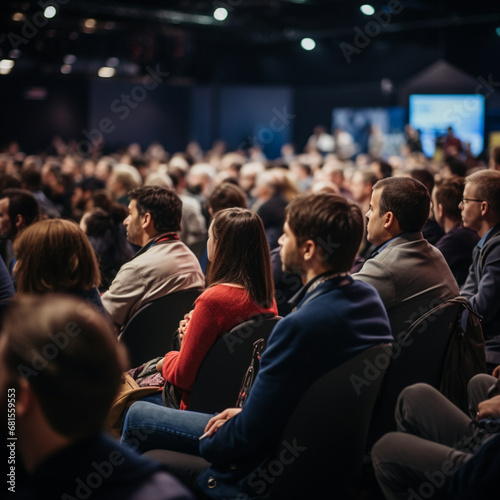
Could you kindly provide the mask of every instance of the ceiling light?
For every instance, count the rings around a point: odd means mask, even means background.
[[[45,8],[44,13],[44,17],[48,19],[50,19],[54,17],[56,15],[57,11],[55,7],[53,6],[49,6]]]
[[[98,76],[102,78],[110,78],[114,76],[116,71],[115,68],[104,66],[106,67],[101,67],[98,71]]]
[[[366,15],[369,16],[373,15],[375,12],[375,11],[374,7],[368,4],[365,4],[360,7],[361,12]]]
[[[0,69],[12,69],[14,65],[14,61],[9,59],[3,59],[1,60],[0,61]]]
[[[301,41],[301,46],[304,50],[309,51],[313,50],[316,46],[316,42],[312,39],[310,38],[303,38]]]
[[[228,16],[228,11],[224,8],[220,7],[215,10],[213,16],[217,21],[224,21]]]
[[[14,66],[14,61],[9,59],[4,59],[0,60],[0,74],[4,75],[9,74]]]
[[[96,20],[91,18],[89,18],[84,21],[84,27],[88,29],[94,29],[96,26]]]

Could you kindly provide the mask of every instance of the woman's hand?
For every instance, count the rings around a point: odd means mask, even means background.
[[[164,358],[161,358],[156,365],[156,368],[157,372],[162,373],[163,371],[163,366]]]
[[[212,436],[217,430],[229,420],[242,411],[242,408],[229,408],[211,418],[204,429],[205,433],[199,438],[200,440],[206,437]]]
[[[187,330],[188,325],[193,313],[192,309],[189,313],[185,314],[184,319],[179,322],[179,339],[182,344],[182,340]]]

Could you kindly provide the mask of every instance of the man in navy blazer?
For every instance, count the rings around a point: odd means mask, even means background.
[[[466,178],[463,198],[460,204],[463,223],[465,227],[475,230],[481,239],[473,251],[473,261],[467,279],[461,290],[461,294],[468,298],[476,312],[482,316],[482,324],[485,341],[487,363],[495,366],[500,364],[500,171],[490,170],[482,170],[471,175]]]
[[[149,402],[137,402],[131,406],[125,419],[122,441],[131,444],[138,433],[148,434],[139,444],[140,452],[160,447],[172,450],[199,454],[212,464],[198,478],[197,486],[205,496],[216,499],[231,498],[259,498],[268,493],[274,479],[267,468],[280,444],[280,438],[289,416],[309,387],[323,375],[364,350],[375,345],[392,341],[388,318],[377,292],[368,284],[354,280],[348,275],[361,241],[363,230],[363,219],[359,208],[337,195],[328,192],[298,196],[287,207],[283,234],[279,239],[283,268],[301,275],[304,286],[294,297],[295,310],[278,322],[269,339],[268,345],[262,356],[259,371],[244,407],[227,409],[214,416],[162,407]],[[288,459],[304,445],[299,442],[283,444],[282,454]],[[351,411],[340,404],[339,411]]]

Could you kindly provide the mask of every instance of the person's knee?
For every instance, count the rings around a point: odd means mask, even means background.
[[[488,391],[497,381],[497,379],[490,375],[484,374],[478,374],[473,377],[469,381],[467,390],[469,395],[474,394],[484,394],[484,399],[486,399]]]
[[[373,467],[377,470],[379,470],[382,464],[389,460],[392,455],[392,451],[397,444],[400,433],[394,432],[389,432],[380,438],[375,444],[372,449],[371,454],[372,461]]]
[[[421,403],[425,403],[428,399],[430,394],[437,392],[433,387],[427,384],[423,383],[418,383],[407,387],[403,389],[399,395],[396,406],[396,414],[402,414],[407,406],[411,404],[415,404],[420,407]]]
[[[152,419],[147,416],[150,405],[149,403],[139,401],[131,405],[126,414],[123,423],[122,442],[137,448],[138,446],[137,441],[141,442],[146,440],[148,435],[152,432],[151,426],[155,423]]]

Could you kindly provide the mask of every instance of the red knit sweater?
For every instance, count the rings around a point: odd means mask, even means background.
[[[269,313],[278,314],[275,300],[270,308],[261,307],[254,303],[244,289],[226,285],[216,285],[202,293],[195,303],[195,307],[182,342],[181,350],[168,352],[165,357],[163,364],[163,377],[182,391],[182,398],[180,409],[186,409],[189,402],[189,397],[199,368],[208,351],[219,337],[238,324],[257,314]]]

